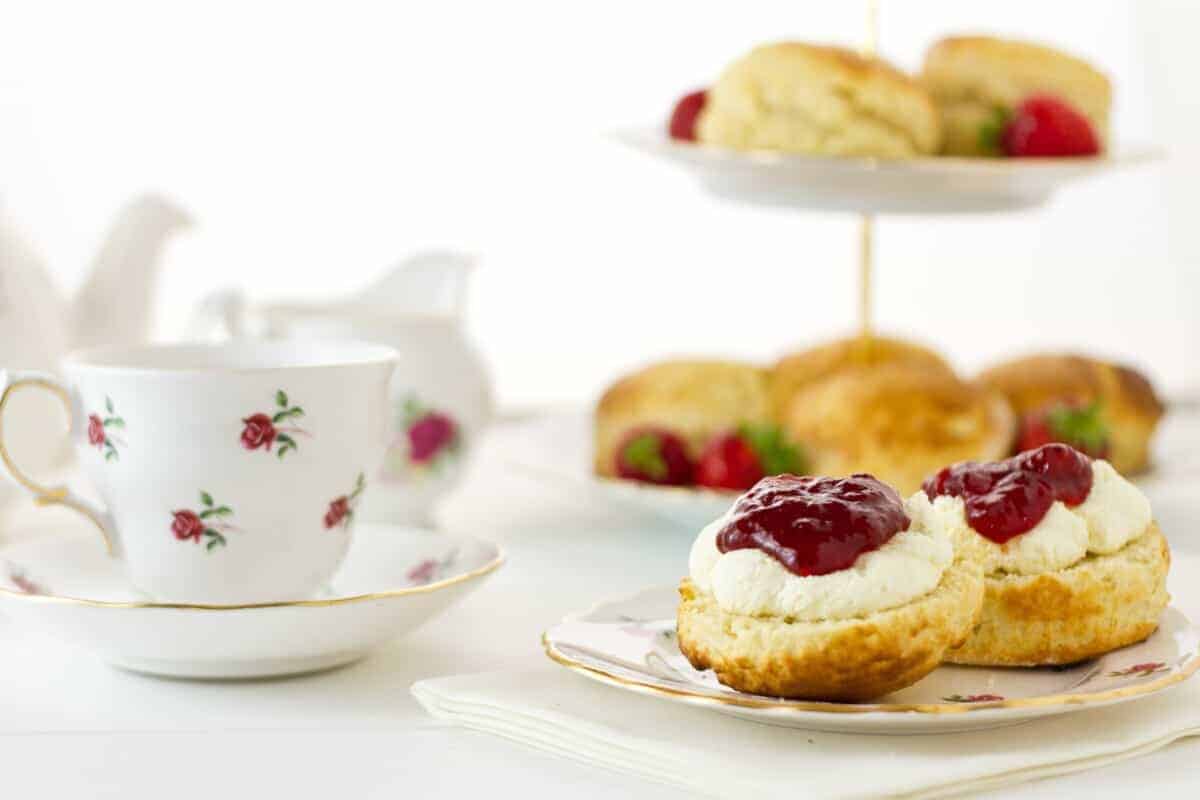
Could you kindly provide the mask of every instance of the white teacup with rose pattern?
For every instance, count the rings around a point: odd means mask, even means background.
[[[211,605],[239,605],[290,601],[312,597],[336,571],[349,547],[355,510],[368,478],[376,473],[383,455],[389,409],[387,391],[396,356],[389,347],[356,342],[276,342],[93,349],[68,356],[65,362],[66,381],[43,373],[0,371],[0,463],[8,476],[31,493],[39,505],[64,504],[91,518],[102,531],[110,553],[124,561],[133,584],[155,601]],[[105,503],[103,509],[63,487],[46,488],[20,470],[4,447],[3,413],[11,395],[24,387],[40,387],[59,394],[69,408],[72,438],[84,469]]]

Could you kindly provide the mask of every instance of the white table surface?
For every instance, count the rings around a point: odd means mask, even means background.
[[[323,674],[283,680],[199,683],[149,678],[111,669],[83,652],[0,619],[0,793],[8,797],[169,798],[266,796],[290,799],[457,796],[519,790],[527,797],[678,797],[684,792],[532,751],[500,739],[438,724],[426,716],[407,691],[415,680],[438,675],[541,665],[540,632],[550,623],[597,600],[656,583],[674,583],[684,566],[691,537],[544,485],[507,466],[504,454],[523,433],[512,425],[496,428],[476,458],[469,480],[440,510],[442,527],[497,540],[508,550],[509,562],[486,586],[441,618],[354,666]],[[1200,740],[1191,738],[1151,755],[1094,771],[1005,789],[988,796],[1028,798],[1058,796],[1194,798],[1200,790]],[[1200,553],[1200,531],[1163,522],[1176,551]],[[41,534],[71,519],[45,509],[36,530],[11,523],[2,530],[11,538]],[[1190,491],[1170,497],[1173,518],[1200,506],[1200,498]],[[1187,609],[1197,619],[1200,603]]]

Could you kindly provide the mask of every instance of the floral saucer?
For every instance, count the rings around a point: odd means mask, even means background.
[[[671,139],[658,127],[617,132],[617,140],[646,154],[674,164],[691,173],[711,194],[749,204],[836,211],[917,214],[955,214],[1012,210],[1040,206],[1067,184],[1122,168],[1146,164],[1163,158],[1160,149],[1147,146],[1127,147],[1099,157],[1047,158],[974,158],[939,156],[889,160],[863,157],[830,157],[762,151],[744,152]]]
[[[987,668],[944,665],[912,686],[871,703],[856,704],[789,700],[742,693],[721,685],[711,671],[696,671],[678,649],[675,634],[676,589],[660,586],[619,601],[603,603],[586,613],[569,617],[543,635],[544,650],[551,659],[587,677],[620,688],[768,724],[834,732],[885,734],[937,733],[992,728],[1148,696],[1189,678],[1200,666],[1200,636],[1183,613],[1173,607],[1164,612],[1158,631],[1145,641],[1086,662],[1055,668]]]
[[[113,665],[140,672],[184,678],[251,678],[312,672],[353,662],[384,643],[408,632],[460,601],[505,561],[499,546],[480,540],[391,525],[362,524],[356,531],[351,551],[326,591],[314,599],[236,606],[212,606],[150,602],[128,583],[120,563],[107,557],[93,535],[66,535],[29,539],[0,548],[0,610],[19,623],[35,626],[92,651]]]

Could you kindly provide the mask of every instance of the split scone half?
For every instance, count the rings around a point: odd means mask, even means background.
[[[1150,504],[1145,495],[1104,460],[1092,461],[1092,486],[1084,502],[1071,506],[1056,499],[1035,527],[999,545],[977,532],[968,521],[962,497],[916,493],[907,504],[917,523],[952,536],[959,552],[983,568],[985,589],[981,615],[968,640],[948,652],[945,660],[958,664],[1004,666],[1062,665],[1078,662],[1143,640],[1153,633],[1169,600],[1165,585],[1171,556],[1166,541],[1152,517]]]
[[[660,428],[677,433],[685,441],[690,457],[697,457],[709,439],[718,433],[736,428],[743,424],[764,424],[770,419],[766,371],[757,366],[739,362],[710,359],[679,359],[652,364],[622,378],[605,391],[598,403],[595,413],[594,471],[597,475],[612,477],[617,475],[617,450],[630,433],[641,429]]]
[[[911,523],[898,494],[869,476],[858,475],[843,479],[782,476],[764,479],[725,514],[702,530],[691,549],[688,577],[681,582],[676,635],[682,652],[696,669],[712,669],[722,684],[741,691],[769,696],[831,701],[866,701],[910,685],[936,668],[949,650],[963,642],[975,624],[984,591],[979,565],[956,555],[949,535]],[[818,487],[808,502],[797,502],[789,529],[803,529],[805,513],[818,517],[840,503],[851,506],[864,495],[888,493],[889,513],[901,515],[905,527],[874,549],[859,553],[847,566],[821,574],[799,575],[785,564],[807,545],[773,539],[762,527],[750,536],[761,545],[731,549],[727,534],[745,522],[746,503],[768,487],[764,508],[787,509],[789,500],[769,491],[781,482],[807,482]],[[817,519],[815,528],[832,537],[834,549],[861,540],[857,531],[838,525],[836,515],[824,527]],[[862,514],[851,507],[848,520]],[[814,552],[831,545],[816,542]]]
[[[794,42],[781,42],[759,46],[727,68],[708,92],[705,105],[697,121],[696,136],[700,142],[741,150],[768,150],[819,155],[903,158],[936,153],[941,143],[940,117],[930,97],[913,79],[880,59],[866,58],[846,48]]]
[[[1084,60],[1047,46],[1029,42],[983,36],[954,36],[937,41],[927,52],[920,80],[939,107],[944,134],[943,152],[950,155],[971,156],[995,155],[984,132],[996,123],[997,114],[1009,113],[1030,95],[1047,94],[1061,99],[1086,116],[1102,143],[1107,142],[1112,89],[1108,78]]]

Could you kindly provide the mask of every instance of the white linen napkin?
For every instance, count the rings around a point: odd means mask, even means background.
[[[777,727],[734,718],[608,687],[547,663],[547,667],[518,672],[493,672],[425,680],[412,685],[413,695],[434,717],[579,761],[662,782],[712,797],[813,798],[939,797],[1089,769],[1153,751],[1181,737],[1200,734],[1200,678],[1150,698],[1035,721],[1025,724],[979,732],[906,736],[834,734]]]

